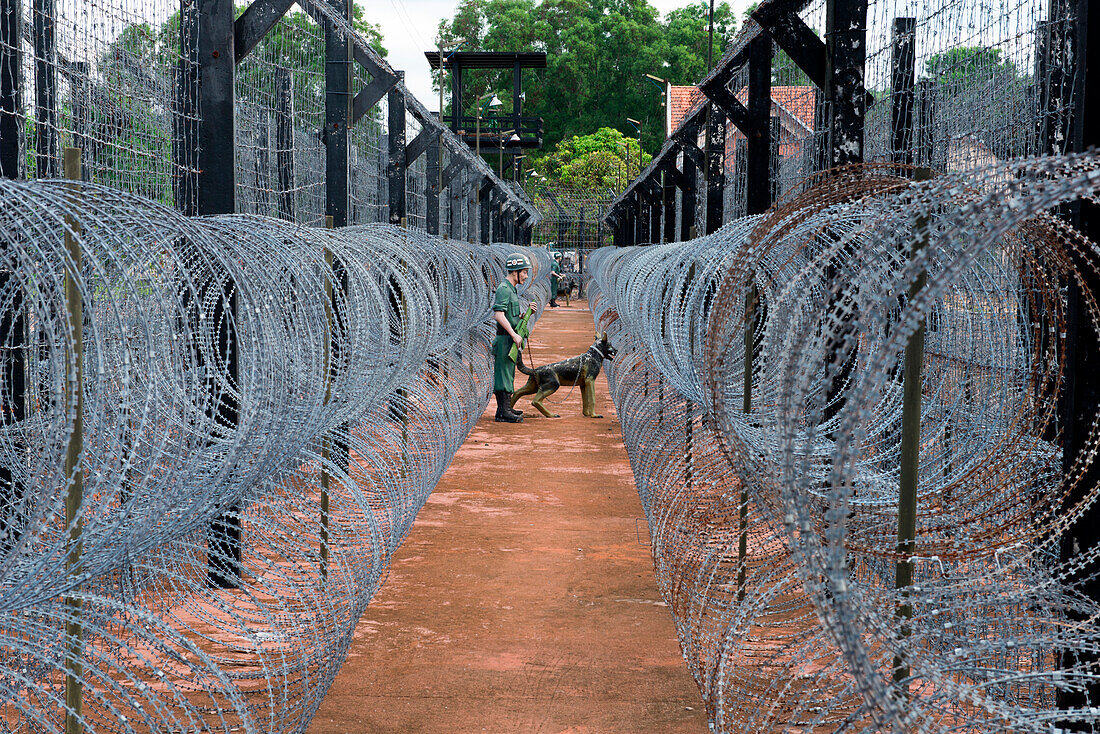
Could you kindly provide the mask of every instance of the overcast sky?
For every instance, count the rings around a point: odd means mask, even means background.
[[[355,0],[363,8],[366,19],[381,26],[385,46],[389,52],[388,60],[394,68],[406,71],[406,85],[429,109],[436,110],[438,106],[438,93],[433,93],[428,64],[423,52],[435,48],[433,41],[440,20],[453,17],[458,0],[371,0],[370,4],[362,0]],[[649,0],[663,14],[673,9],[690,4],[689,0]],[[738,18],[753,0],[730,0],[730,4]],[[499,49],[505,51],[511,51],[516,49]]]

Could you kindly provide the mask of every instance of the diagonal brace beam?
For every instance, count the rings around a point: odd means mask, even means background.
[[[254,0],[234,22],[234,33],[235,63],[239,64],[247,55],[274,27],[294,3],[294,0]]]
[[[406,166],[411,166],[427,149],[432,139],[438,135],[438,131],[432,130],[428,128],[422,128],[415,138],[406,145]]]

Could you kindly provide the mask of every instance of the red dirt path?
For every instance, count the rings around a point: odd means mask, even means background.
[[[646,525],[603,374],[597,384],[596,409],[604,419],[582,418],[580,391],[564,388],[545,402],[562,419],[545,419],[523,399],[524,424],[495,424],[490,406],[420,513],[406,541],[393,557],[389,577],[359,622],[349,656],[312,723],[309,734],[357,732],[510,732],[591,734],[660,732],[700,734],[708,731],[702,701],[682,659],[669,613],[656,591],[649,548]],[[533,358],[538,365],[583,352],[592,343],[593,321],[584,301],[546,312],[533,334]]]

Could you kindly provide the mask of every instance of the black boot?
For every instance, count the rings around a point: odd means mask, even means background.
[[[555,308],[559,306],[555,299],[552,298],[549,302],[549,306],[553,308]]]
[[[498,422],[518,423],[523,421],[523,417],[510,409],[510,393],[503,391],[498,391],[494,393],[497,401],[497,409],[495,419]]]

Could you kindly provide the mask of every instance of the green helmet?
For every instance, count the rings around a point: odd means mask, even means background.
[[[514,252],[507,257],[506,264],[506,270],[509,272],[521,271],[525,269],[530,269],[530,262],[527,256],[519,252]]]
[[[555,251],[551,254],[555,260],[561,260],[562,258],[562,253],[559,251]]]

